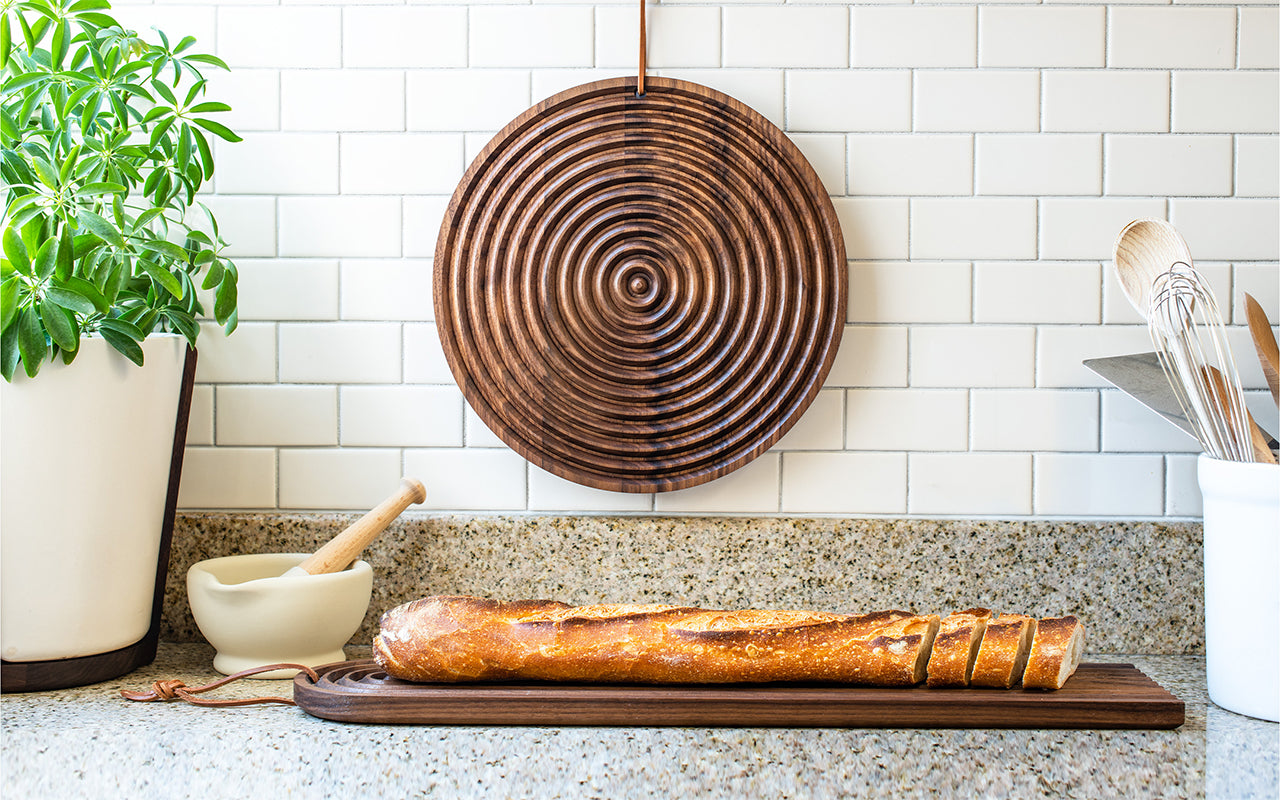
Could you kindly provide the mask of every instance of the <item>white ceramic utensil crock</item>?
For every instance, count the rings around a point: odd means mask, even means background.
[[[217,650],[212,666],[225,675],[254,667],[285,662],[315,666],[346,660],[343,647],[361,624],[371,600],[373,571],[366,561],[357,561],[345,570],[324,574],[283,576],[286,571],[308,559],[309,553],[237,555],[202,561],[191,566],[186,579],[191,610],[201,632]],[[258,678],[291,678],[297,670],[278,670],[254,676]]]
[[[1280,465],[1217,460],[1202,454],[1197,464],[1203,499],[1206,658],[1208,693],[1214,703],[1227,710],[1262,719],[1280,722]]]

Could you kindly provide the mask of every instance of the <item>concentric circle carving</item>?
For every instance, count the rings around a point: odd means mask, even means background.
[[[634,77],[584,84],[554,96],[518,116],[487,145],[464,175],[445,216],[435,255],[434,299],[437,327],[452,373],[478,415],[503,441],[540,468],[580,484],[617,491],[646,492],[687,488],[727,474],[762,454],[790,428],[810,404],[830,369],[843,329],[847,294],[844,245],[832,204],[810,165],[783,133],[748,106],[704,86],[670,79],[646,78],[646,95],[636,96]]]

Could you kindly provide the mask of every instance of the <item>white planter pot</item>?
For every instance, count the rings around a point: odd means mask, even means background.
[[[35,379],[17,375],[11,384],[0,382],[0,593],[0,654],[6,662],[46,661],[102,654],[140,642],[150,626],[186,343],[175,334],[151,337],[143,343],[145,367],[138,368],[97,337],[82,340],[80,353],[72,364],[46,363]]]
[[[1230,711],[1272,721],[1280,720],[1280,467],[1275,465],[1221,461],[1201,454],[1198,463],[1198,476],[1203,495],[1205,599],[1206,664],[1209,697],[1215,704]]]

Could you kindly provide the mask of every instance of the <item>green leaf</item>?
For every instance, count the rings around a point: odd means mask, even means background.
[[[196,80],[191,86],[183,102],[183,107],[188,107],[208,83],[204,80]],[[190,111],[195,109],[187,109]]]
[[[100,329],[104,331],[109,330],[127,337],[136,342],[141,342],[145,337],[145,333],[138,327],[132,323],[120,318],[109,318],[104,319],[99,322]]]
[[[199,327],[192,315],[176,307],[170,306],[162,311],[167,321],[174,329],[185,337],[190,345],[194,347],[199,334]]]
[[[242,138],[223,125],[214,121],[202,118],[194,118],[192,121],[197,125],[211,132],[229,142],[241,142]]]
[[[70,278],[74,264],[74,243],[71,233],[70,226],[63,226],[60,239],[55,275],[59,281],[65,281]]]
[[[90,306],[88,310],[81,312],[87,314],[95,312],[104,314],[109,311],[110,305],[105,296],[90,282],[82,278],[72,276],[66,279],[64,287],[48,290],[46,296],[63,306],[72,310],[81,311],[79,300],[71,299],[77,296],[89,302]],[[66,298],[66,302],[62,301],[64,292],[72,296]]]
[[[125,192],[128,188],[121,184],[112,182],[96,182],[81,186],[75,193],[80,197]]]
[[[232,110],[231,106],[225,103],[217,102],[204,102],[191,107],[188,111],[192,113],[203,113],[224,112]]]
[[[100,327],[100,334],[111,346],[138,366],[143,366],[143,352],[137,341],[128,336],[106,327]]]
[[[203,63],[213,65],[225,70],[230,69],[223,60],[215,56],[204,54],[193,54],[185,57],[185,61]]]
[[[51,80],[51,75],[41,72],[32,72],[18,75],[4,82],[0,87],[0,93],[7,96],[16,95],[16,93],[30,86]]]
[[[12,46],[12,41],[9,17],[9,14],[0,14],[0,71],[4,70],[7,66]]]
[[[237,301],[237,282],[234,270],[226,270],[222,280],[218,287],[215,299],[214,314],[215,318],[219,323],[223,323],[236,311]]]
[[[182,299],[183,291],[181,284],[173,274],[161,267],[149,261],[141,260],[140,267],[155,283],[177,299]]]
[[[12,381],[20,359],[18,344],[17,327],[6,328],[0,336],[0,373],[6,381]]]
[[[65,18],[59,20],[55,28],[51,45],[51,57],[52,67],[56,70],[60,70],[70,45],[71,35],[68,24]]]
[[[78,348],[79,340],[79,332],[76,327],[73,319],[69,318],[68,312],[56,304],[41,301],[39,305],[39,312],[41,320],[51,339],[57,346],[65,350],[74,350]]]
[[[160,254],[172,259],[180,262],[185,265],[189,260],[189,255],[186,249],[172,242],[161,239],[142,241],[139,246],[146,250]]]
[[[2,239],[3,251],[6,257],[16,270],[28,276],[32,275],[30,259],[26,246],[16,225],[11,225],[5,228]]]
[[[86,315],[94,314],[98,310],[94,303],[81,294],[62,288],[55,287],[45,290],[45,299],[49,302],[67,310]]]
[[[175,164],[179,171],[185,172],[190,161],[192,148],[192,138],[191,127],[185,123],[179,128],[178,146],[175,158]]]
[[[203,282],[201,288],[205,290],[209,290],[219,285],[222,281],[224,273],[224,269],[219,261],[214,260],[211,264]],[[207,253],[212,251],[203,251]]]
[[[0,283],[0,330],[7,330],[17,317],[17,301],[19,281],[16,275]]]
[[[59,185],[58,178],[58,172],[46,161],[42,158],[37,157],[33,157],[30,161],[40,182],[50,189],[57,189]]]
[[[48,352],[48,346],[44,330],[36,310],[31,307],[27,307],[21,312],[19,321],[17,325],[17,343],[24,370],[29,377],[34,377],[38,374],[40,367]]]
[[[178,100],[172,91],[164,82],[152,79],[151,84],[152,88],[156,90],[171,106],[178,106]]]
[[[214,170],[213,154],[207,139],[201,130],[192,128],[192,130],[200,157],[203,179],[207,181],[211,178]]]
[[[81,210],[78,216],[79,224],[86,228],[99,238],[108,243],[120,248],[126,247],[126,242],[120,230],[110,222],[97,214],[87,210]]]
[[[55,237],[47,240],[41,245],[33,262],[33,272],[39,280],[44,281],[52,275],[56,267],[59,247],[59,240]]]

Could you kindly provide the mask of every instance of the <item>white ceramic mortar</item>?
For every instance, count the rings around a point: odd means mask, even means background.
[[[310,554],[259,554],[221,557],[192,564],[186,578],[192,614],[201,632],[217,650],[212,666],[224,675],[263,665],[285,662],[316,666],[345,660],[344,646],[362,623],[371,599],[373,571],[367,562],[359,560],[343,571],[316,575],[282,575],[308,558]],[[254,677],[261,678],[292,678],[297,670],[277,670]]]

